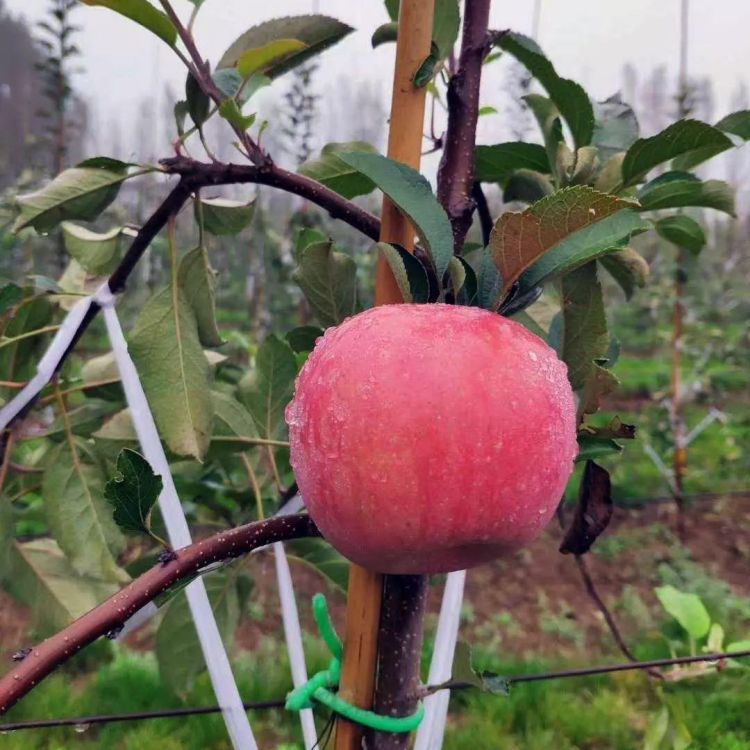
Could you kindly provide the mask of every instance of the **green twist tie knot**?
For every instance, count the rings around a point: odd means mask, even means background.
[[[330,689],[338,687],[340,677],[343,646],[331,620],[325,596],[319,593],[313,597],[313,613],[321,636],[332,655],[328,668],[314,675],[306,683],[288,694],[286,702],[286,710],[297,711],[313,707],[313,702],[316,701],[350,721],[377,731],[393,733],[405,733],[415,731],[424,717],[424,706],[420,703],[413,714],[403,717],[384,716],[352,705],[344,700]]]

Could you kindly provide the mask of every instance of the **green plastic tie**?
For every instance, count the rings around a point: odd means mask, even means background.
[[[408,716],[400,717],[385,716],[355,706],[347,702],[330,689],[338,687],[340,677],[343,646],[331,620],[326,599],[323,594],[318,593],[313,598],[313,612],[320,634],[332,655],[328,668],[314,675],[303,685],[288,694],[286,702],[286,710],[297,711],[313,707],[314,700],[350,721],[377,731],[392,733],[407,733],[417,729],[424,717],[424,706],[420,703],[414,713]]]

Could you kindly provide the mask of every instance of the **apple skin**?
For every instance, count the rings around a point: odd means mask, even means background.
[[[392,574],[439,573],[471,567],[514,551],[533,540],[552,517],[571,473],[577,451],[575,402],[564,365],[544,341],[513,321],[479,308],[438,304],[377,306],[325,331],[298,376],[294,399],[287,408],[292,464],[306,507],[325,538],[344,556],[370,570]]]

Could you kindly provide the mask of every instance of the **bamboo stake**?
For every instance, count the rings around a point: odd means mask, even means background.
[[[426,90],[414,88],[412,77],[431,50],[434,0],[401,0],[388,146],[388,157],[418,169],[420,162],[425,108]],[[377,646],[382,596],[382,576],[352,564],[350,573],[345,633],[345,646],[340,684],[340,694],[345,700],[364,708],[371,708],[376,674]],[[380,240],[399,243],[408,250],[413,250],[414,228],[389,200],[385,199],[382,211]],[[376,268],[375,305],[403,302],[395,280],[384,258],[378,256]],[[362,728],[340,719],[337,728],[335,750],[361,750]]]

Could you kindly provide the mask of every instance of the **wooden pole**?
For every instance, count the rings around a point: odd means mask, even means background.
[[[426,88],[415,88],[412,81],[414,74],[430,52],[434,6],[434,0],[402,0],[400,7],[398,39],[397,44],[388,146],[388,156],[416,169],[420,166],[423,135]],[[411,252],[414,244],[414,231],[412,225],[389,200],[385,199],[383,203],[381,222],[381,241],[398,243]],[[403,302],[397,284],[384,257],[378,257],[376,272],[375,305]]]
[[[425,107],[426,89],[413,87],[413,76],[430,52],[434,7],[434,0],[401,0],[387,156],[417,169],[420,165]],[[342,670],[339,691],[342,698],[360,707],[370,708],[372,704],[376,673],[378,635],[382,597],[382,576],[352,564],[350,572]],[[414,228],[391,202],[385,198],[382,211],[380,240],[399,244],[409,250],[414,248]],[[376,268],[375,305],[403,302],[395,280],[385,259],[378,256]],[[336,734],[335,750],[361,750],[363,732],[360,726],[339,719]]]

